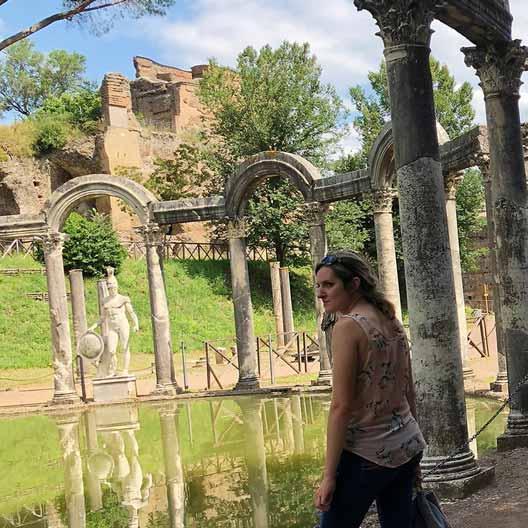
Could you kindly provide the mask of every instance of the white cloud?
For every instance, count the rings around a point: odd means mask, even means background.
[[[275,47],[283,40],[303,42],[308,41],[322,66],[325,81],[334,84],[344,100],[348,100],[348,88],[355,84],[368,85],[367,73],[377,68],[383,57],[383,48],[381,39],[375,35],[378,29],[371,15],[367,11],[358,12],[350,0],[325,0],[323,8],[317,0],[193,0],[184,0],[180,5],[185,12],[185,17],[180,9],[178,18],[145,20],[138,26],[146,37],[160,49],[160,60],[165,63],[187,68],[192,65],[206,62],[210,57],[215,57],[223,64],[234,65],[238,53],[248,44],[258,48],[268,43]],[[477,123],[485,123],[484,102],[478,79],[473,69],[466,66],[460,47],[472,45],[467,39],[443,24],[435,21],[432,48],[433,55],[449,67],[459,84],[467,80],[474,88],[474,101]],[[514,18],[514,36],[518,38],[528,34],[528,11],[525,6],[526,0],[509,0]],[[523,120],[528,120],[528,94],[524,90],[521,106]]]

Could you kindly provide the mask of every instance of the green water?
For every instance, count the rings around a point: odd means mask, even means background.
[[[140,527],[153,528],[213,527],[304,528],[313,526],[314,518],[312,504],[313,488],[321,472],[324,454],[324,433],[329,396],[295,396],[267,398],[248,397],[169,402],[131,407],[117,406],[93,409],[81,414],[27,417],[0,421],[0,528],[15,526],[39,528],[60,526],[102,528]],[[495,401],[473,400],[467,405],[471,431],[473,420],[478,428],[499,406]],[[496,436],[504,430],[505,414],[501,416],[479,439],[479,453],[494,447]]]

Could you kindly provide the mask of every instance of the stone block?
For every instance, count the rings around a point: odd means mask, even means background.
[[[511,434],[505,433],[497,438],[497,451],[507,451],[512,450],[518,448],[528,448],[528,434]]]
[[[98,403],[103,402],[113,402],[134,399],[137,397],[136,382],[135,376],[117,376],[109,378],[95,378],[93,381],[93,391],[94,401]]]
[[[491,484],[495,475],[495,466],[482,468],[477,474],[465,478],[453,479],[444,481],[424,482],[424,488],[432,490],[442,499],[462,499]]]

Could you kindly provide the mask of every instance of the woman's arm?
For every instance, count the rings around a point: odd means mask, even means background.
[[[346,431],[354,409],[354,399],[356,380],[358,351],[362,341],[366,341],[366,337],[362,330],[356,322],[348,318],[342,318],[336,324],[333,330],[332,341],[333,367],[333,382],[332,399],[328,417],[326,457],[323,479],[316,495],[316,507],[323,511],[328,509],[332,499],[335,486],[336,470],[345,443]]]

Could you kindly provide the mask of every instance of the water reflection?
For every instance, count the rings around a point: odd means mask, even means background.
[[[138,407],[116,406],[91,409],[83,414],[66,414],[51,418],[35,417],[0,422],[0,528],[16,526],[90,528],[181,528],[208,527],[303,528],[313,524],[312,491],[321,471],[324,453],[324,432],[329,396],[292,395],[288,397],[265,398],[247,397],[179,402],[171,401]],[[476,400],[468,403],[468,428],[471,434],[493,413],[498,403]],[[503,429],[504,415],[479,442],[480,451],[490,448]],[[29,437],[39,431],[38,452]],[[28,457],[28,450],[36,454]]]

